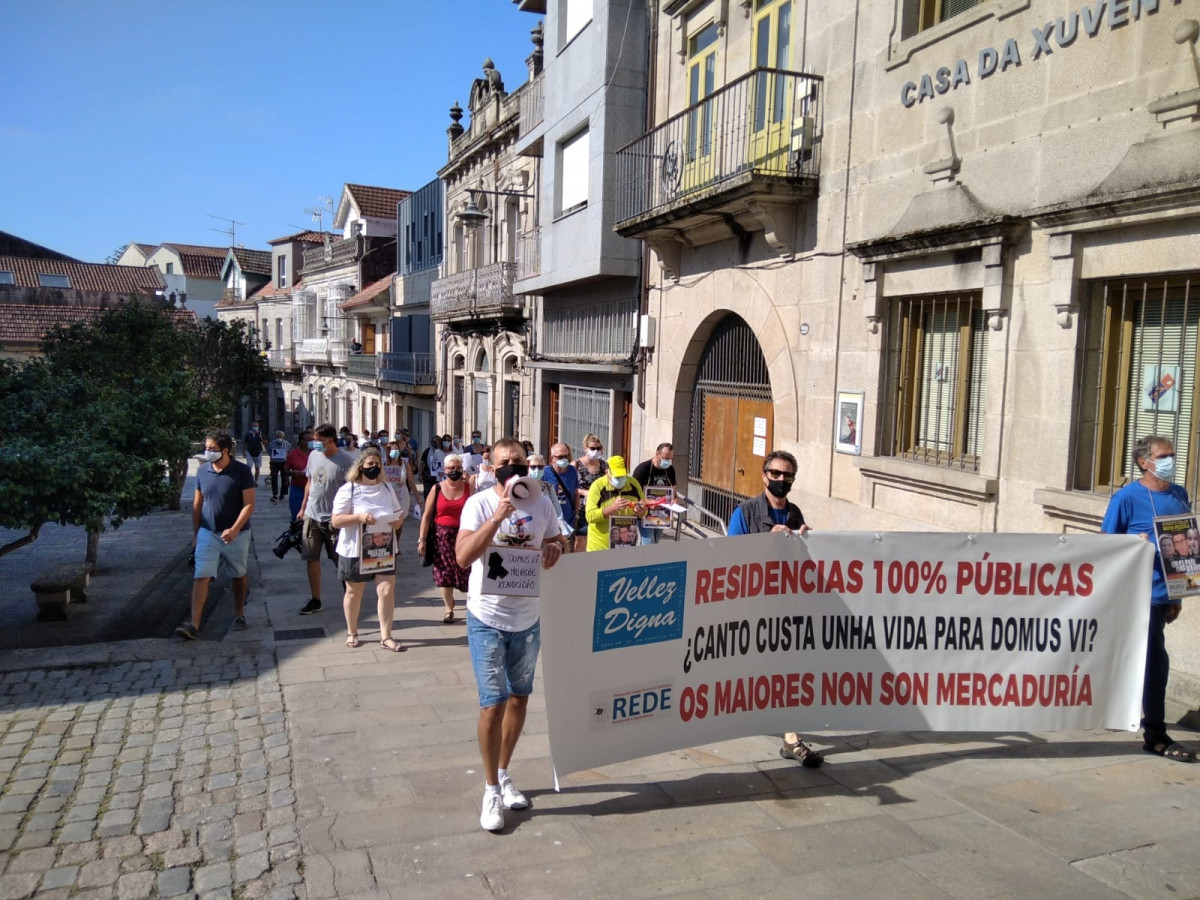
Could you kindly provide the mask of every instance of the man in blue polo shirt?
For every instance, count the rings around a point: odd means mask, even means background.
[[[230,570],[235,606],[234,629],[245,629],[244,608],[248,585],[247,568],[250,533],[246,528],[254,509],[256,480],[248,466],[232,458],[233,439],[227,432],[212,432],[205,439],[205,462],[197,473],[192,515],[193,522],[195,567],[191,603],[191,619],[176,628],[176,634],[188,640],[197,639],[211,579],[217,576],[222,563]]]

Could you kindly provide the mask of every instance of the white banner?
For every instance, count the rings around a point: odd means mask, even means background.
[[[1140,537],[1111,535],[852,533],[822,532],[803,538],[778,533],[569,555],[542,577],[542,654],[551,754],[557,774],[741,736],[789,731],[1043,731],[1096,728],[1134,730],[1139,726],[1153,549]]]

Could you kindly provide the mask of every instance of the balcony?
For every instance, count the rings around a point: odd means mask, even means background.
[[[751,231],[765,231],[768,243],[785,257],[793,252],[795,209],[816,196],[819,169],[822,78],[778,69],[759,68],[734,81],[617,151],[616,231],[623,236],[646,238],[668,266],[684,242],[703,245]]]
[[[393,353],[387,352],[379,354],[379,377],[382,381],[405,385],[422,386],[433,386],[436,380],[434,354],[430,353],[402,352]]]
[[[361,256],[363,248],[363,242],[356,237],[333,241],[326,245],[305,251],[303,257],[304,272],[310,272],[328,267],[343,265],[355,262]]]
[[[544,89],[545,77],[544,73],[540,73],[521,90],[519,96],[519,121],[518,151],[520,155],[538,157],[543,156],[543,139],[539,133],[531,141],[528,136],[540,127],[544,119]]]
[[[516,263],[500,262],[469,270],[433,281],[431,291],[430,313],[433,320],[464,323],[482,319],[510,319],[523,317],[523,299],[513,295],[513,283],[516,267]]]
[[[516,279],[520,280],[541,275],[541,229],[538,227],[529,232],[520,234],[518,240],[518,254]]]
[[[375,354],[351,353],[346,358],[347,374],[352,378],[373,383],[377,377],[377,359]]]
[[[274,370],[283,371],[287,371],[294,370],[297,366],[297,361],[294,352],[294,348],[286,348],[284,349],[273,349],[266,351],[267,361],[270,368]]]
[[[345,366],[348,355],[348,344],[345,340],[337,338],[319,337],[302,339],[294,348],[296,363],[324,365]]]

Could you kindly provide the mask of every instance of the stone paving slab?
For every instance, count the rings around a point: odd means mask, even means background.
[[[370,645],[348,650],[336,575],[323,567],[321,614],[297,616],[308,594],[303,565],[294,553],[280,562],[258,545],[246,632],[236,633],[210,619],[199,641],[143,640],[0,653],[0,898],[363,898],[762,897],[802,892],[821,898],[1060,897],[1199,897],[1200,877],[1194,838],[1200,823],[1200,766],[1179,766],[1141,753],[1135,736],[1099,731],[1050,734],[817,734],[829,762],[814,772],[777,757],[778,737],[752,736],[574,773],[554,792],[540,680],[512,772],[533,803],[494,835],[478,828],[482,768],[475,743],[476,693],[462,625],[442,625],[438,594],[412,557],[416,528],[408,528],[401,544],[411,552],[401,576],[396,631],[409,650],[397,655]],[[284,528],[285,506],[260,504],[253,527],[272,537]],[[357,628],[363,640],[378,639],[378,622],[368,601]],[[279,631],[317,629],[317,637],[277,639]]]

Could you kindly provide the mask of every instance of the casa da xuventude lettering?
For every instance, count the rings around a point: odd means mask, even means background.
[[[559,773],[714,741],[792,730],[1036,731],[1102,727],[1132,730],[1139,718],[1153,548],[1137,537],[1116,535],[839,533],[818,531],[802,538],[778,533],[644,546],[614,570],[615,553],[571,557],[543,574],[543,597],[574,597],[573,602],[544,602],[542,655],[552,758]]]
[[[1064,50],[1073,46],[1080,38],[1094,39],[1106,29],[1110,31],[1141,21],[1143,16],[1157,13],[1161,0],[1096,0],[1053,20],[1032,28],[1022,57],[1021,44],[1015,37],[1008,37],[1000,47],[990,46],[980,49],[974,61],[974,70],[965,57],[902,85],[900,98],[903,106],[909,108],[972,83],[972,73],[980,81],[1022,65],[1024,60],[1037,61],[1049,56],[1057,49]]]

